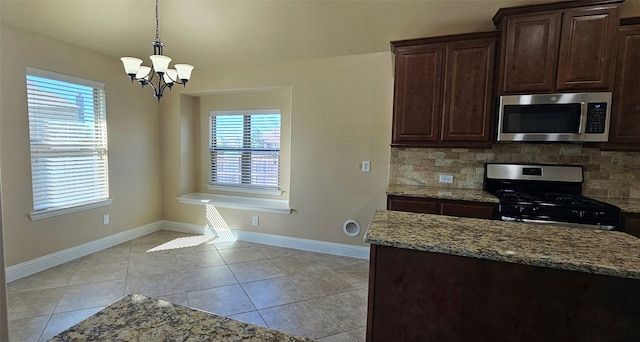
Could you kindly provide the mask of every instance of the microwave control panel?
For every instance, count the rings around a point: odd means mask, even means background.
[[[607,107],[607,103],[587,103],[587,120],[585,133],[590,133],[601,134],[605,132],[605,128]]]

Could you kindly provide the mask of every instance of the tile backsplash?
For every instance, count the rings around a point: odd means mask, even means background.
[[[603,151],[578,144],[511,144],[494,144],[492,149],[419,148],[391,148],[390,184],[434,186],[475,189],[482,189],[484,162],[513,163],[561,164],[580,165],[584,167],[583,195],[589,196],[627,198],[640,198],[640,152],[623,152]],[[439,183],[440,174],[454,175],[453,183]]]

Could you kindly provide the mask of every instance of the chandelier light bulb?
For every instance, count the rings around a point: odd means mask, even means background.
[[[182,82],[182,83],[186,83],[191,77],[192,70],[194,69],[194,66],[187,64],[176,64],[175,67],[177,71],[178,75],[178,76]]]
[[[133,78],[137,74],[140,67],[143,61],[141,59],[133,57],[122,57],[121,60],[124,66],[125,72],[125,73]]]
[[[166,73],[167,70],[171,61],[171,58],[163,55],[151,55],[150,58],[152,62],[153,68],[154,69],[156,73],[160,74],[161,73]]]
[[[178,80],[178,74],[176,70],[174,69],[167,69],[167,71],[163,76],[165,83],[167,83],[170,87],[175,82]]]
[[[136,79],[141,80],[148,81],[150,78],[149,74],[151,73],[151,68],[147,66],[140,66],[140,67],[135,77]]]

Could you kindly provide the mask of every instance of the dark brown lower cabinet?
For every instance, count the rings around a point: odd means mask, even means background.
[[[390,195],[387,198],[387,209],[392,210],[431,214],[436,214],[452,216],[475,218],[493,219],[496,218],[497,204],[480,202],[420,198]]]
[[[640,341],[640,280],[614,277],[442,254],[375,245],[371,245],[367,337],[368,342],[389,341]]]
[[[638,237],[640,237],[640,214],[624,214],[623,217],[623,231],[628,234]]]

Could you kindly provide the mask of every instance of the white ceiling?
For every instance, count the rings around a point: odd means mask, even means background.
[[[389,41],[404,39],[458,33],[493,30],[492,17],[499,8],[535,3],[550,2],[554,0],[495,0],[437,1],[433,0],[401,1],[344,0],[340,1],[270,1],[160,0],[160,37],[166,44],[163,52],[177,63],[190,63],[198,68],[223,66],[228,64],[269,62],[278,60],[336,56],[389,51]],[[155,1],[150,0],[1,0],[1,15],[2,23],[90,49],[115,58],[122,56],[134,56],[144,59],[153,52],[149,42],[155,38]]]

